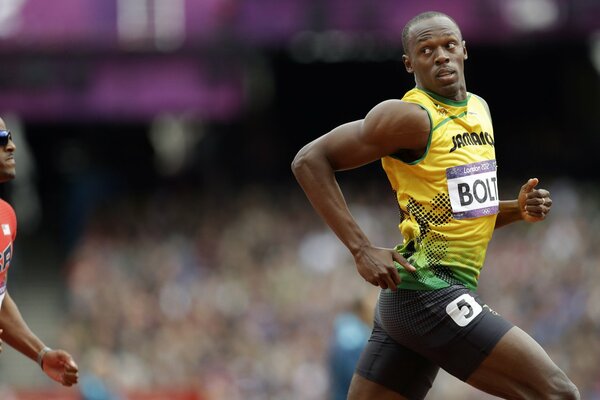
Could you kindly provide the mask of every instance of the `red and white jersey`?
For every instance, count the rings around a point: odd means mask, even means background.
[[[17,229],[17,221],[14,209],[6,202],[0,198],[0,307],[1,307],[6,293],[7,277],[7,273],[11,263],[13,252],[13,243],[16,237]]]

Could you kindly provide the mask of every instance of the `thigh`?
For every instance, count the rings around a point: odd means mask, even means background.
[[[472,373],[490,353],[496,344],[513,325],[488,307],[477,294],[463,286],[457,285],[450,287],[428,292],[407,291],[394,293],[386,291],[382,291],[376,317],[376,321],[381,321],[381,325],[393,340],[406,346],[463,381],[467,379]]]
[[[555,364],[539,344],[525,332],[515,326],[504,335],[494,348],[491,353],[471,375],[466,382],[488,393],[505,398],[532,399],[574,399],[579,398],[577,389],[566,376]]]
[[[421,355],[391,339],[376,322],[372,334],[357,364],[356,371],[351,384],[348,400],[354,400],[373,399],[398,400],[406,398],[413,400],[423,399],[431,387],[439,369],[437,365]]]
[[[390,389],[383,385],[365,378],[357,373],[355,373],[352,379],[348,394],[347,400],[368,400],[372,399],[383,400],[413,400],[409,397],[406,397],[395,391]]]

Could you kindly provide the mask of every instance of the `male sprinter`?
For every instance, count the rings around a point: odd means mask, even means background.
[[[15,303],[7,291],[7,273],[11,263],[13,252],[13,243],[16,237],[17,229],[17,222],[16,215],[12,207],[0,198],[0,300],[0,352],[2,341],[8,344],[24,355],[37,362],[41,368],[49,377],[65,386],[72,386],[78,382],[78,368],[71,355],[62,350],[54,350],[45,345],[30,329],[22,317]],[[16,177],[14,156],[16,148],[11,133],[7,128],[4,120],[0,117],[0,183],[8,182]]]
[[[299,151],[292,164],[294,174],[315,209],[353,255],[359,274],[368,282],[381,288],[372,335],[358,363],[349,391],[349,400],[377,400],[424,399],[440,367],[467,383],[488,393],[508,399],[580,399],[577,388],[534,339],[493,311],[475,292],[488,244],[494,229],[518,220],[533,222],[544,220],[552,205],[548,190],[536,189],[538,179],[528,179],[515,200],[499,201],[497,189],[494,132],[488,107],[484,99],[466,91],[464,68],[467,52],[460,29],[452,18],[439,12],[427,12],[411,19],[403,30],[404,62],[406,70],[415,76],[416,87],[405,94],[402,100],[387,100],[372,108],[364,119],[343,124],[308,144]],[[352,216],[335,178],[335,172],[355,168],[380,159],[401,209],[400,228],[405,243],[394,249],[379,248],[372,244]]]

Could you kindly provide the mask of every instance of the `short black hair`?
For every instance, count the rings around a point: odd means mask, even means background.
[[[407,53],[408,45],[408,38],[410,30],[412,26],[421,21],[436,17],[443,17],[447,18],[454,23],[461,34],[459,26],[453,18],[441,12],[433,11],[428,11],[417,15],[407,22],[403,29],[402,34],[402,41],[403,49],[405,54]]]

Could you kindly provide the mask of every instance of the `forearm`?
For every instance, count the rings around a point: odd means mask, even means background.
[[[509,200],[507,201],[500,201],[499,208],[499,212],[496,219],[495,228],[496,229],[514,222],[519,221],[523,219],[522,212],[519,207],[518,200]]]
[[[30,329],[24,320],[19,311],[17,306],[7,292],[0,310],[0,327],[3,331],[2,336],[3,341],[24,355],[37,362],[38,353],[44,348],[44,344]]]
[[[335,177],[335,171],[325,157],[310,152],[306,147],[298,153],[292,165],[292,169],[298,182],[306,194],[313,207],[352,254],[356,254],[362,248],[371,244],[351,214]]]

